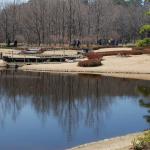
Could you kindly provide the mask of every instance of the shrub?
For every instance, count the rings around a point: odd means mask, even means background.
[[[94,67],[102,65],[101,64],[102,59],[89,59],[91,60],[80,61],[78,64],[78,66],[83,67]]]
[[[149,15],[150,17],[150,11],[149,11],[145,13],[145,15]]]
[[[133,140],[132,145],[133,143],[133,149],[136,150],[146,150],[150,149],[150,131],[146,131],[144,135],[139,137],[138,138]]]
[[[132,141],[133,147],[134,150],[142,150],[144,147],[144,142],[142,138],[141,137],[137,137],[139,138],[135,139]]]
[[[121,55],[140,55],[144,53],[148,53],[148,51],[143,51],[145,50],[142,51],[133,49],[135,50],[131,51],[110,51],[104,52],[100,52],[98,53],[102,56],[111,56],[120,54]],[[138,47],[138,49],[139,49],[139,48]],[[141,48],[140,47],[140,49],[141,49]]]
[[[150,38],[146,38],[142,40],[138,40],[136,43],[137,46],[140,47],[150,46]]]
[[[140,34],[143,34],[147,32],[150,32],[150,25],[146,25],[142,26],[140,30]]]
[[[102,55],[101,55],[98,53],[92,52],[87,54],[88,59],[102,59]]]

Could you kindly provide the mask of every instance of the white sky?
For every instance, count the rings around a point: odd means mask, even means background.
[[[0,0],[0,3],[4,3],[13,2],[15,0]],[[29,0],[16,0],[17,3],[17,1],[20,2],[25,2]]]
[[[0,0],[0,1],[9,2],[13,2],[14,0]],[[15,0],[17,1],[28,1],[26,0]]]

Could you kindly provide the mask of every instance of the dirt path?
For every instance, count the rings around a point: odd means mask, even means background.
[[[85,144],[74,148],[68,149],[71,150],[129,150],[129,149],[132,145],[132,141],[138,136],[142,135],[142,133],[134,133],[136,134],[131,134],[124,136],[114,138],[101,141],[97,142],[92,142],[94,143]]]

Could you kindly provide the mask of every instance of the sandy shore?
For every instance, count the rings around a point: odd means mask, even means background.
[[[73,50],[54,50],[50,51],[46,51],[41,55],[45,56],[49,55],[47,56],[54,55],[77,55],[77,51]]]
[[[40,55],[44,56],[57,55],[76,55],[77,53],[77,51],[73,50],[53,50],[49,51],[46,51]],[[0,52],[4,53],[2,54],[7,56],[12,55],[12,52],[15,56],[16,55],[20,52],[22,52],[20,50],[10,49],[0,49]],[[27,56],[29,56],[28,54]]]
[[[104,57],[104,58],[102,62],[103,65],[98,67],[89,67],[85,68],[81,67],[78,67],[77,62],[76,63],[72,63],[46,64],[39,64],[24,66],[19,69],[26,71],[37,71],[56,72],[76,73],[99,74],[103,74],[102,75],[118,77],[139,79],[150,80],[150,55],[139,55],[137,56],[126,57],[114,56],[110,56]],[[67,50],[60,50],[58,51],[47,51],[42,54],[43,55],[65,55],[73,55],[77,54],[77,51]],[[0,49],[0,53],[1,52],[5,55],[12,55],[12,50],[15,57],[26,57],[26,55],[18,55],[19,50],[5,49]],[[97,52],[115,51],[119,51],[123,50],[130,51],[131,49],[132,48],[127,48],[123,47],[125,48],[103,48],[96,51]],[[0,63],[0,67],[6,66],[6,64],[5,63],[1,61]]]
[[[76,55],[77,53],[77,51],[73,50],[52,50],[50,51],[46,51],[42,54],[43,56],[58,55]],[[104,48],[97,50],[93,51],[96,52],[101,52],[116,51],[120,51],[124,50],[127,51],[131,51],[132,49],[133,48],[129,48],[123,47],[125,48]],[[6,56],[12,55],[12,51],[14,56],[16,54],[17,54],[21,51],[13,49],[12,49],[0,49],[0,52],[4,53],[2,54],[4,55],[8,55]]]
[[[47,51],[43,53],[44,56],[51,55],[76,55],[77,53],[77,51],[73,50],[53,50],[51,51]],[[124,47],[122,48],[103,48],[96,50],[93,51],[95,52],[102,52],[117,51],[130,51],[133,49],[131,48]]]
[[[102,52],[115,51],[131,51],[132,49],[133,48],[122,47],[120,48],[102,48],[98,50],[93,51],[96,52]]]
[[[49,64],[43,64],[27,65],[20,68],[21,70],[28,71],[37,71],[56,72],[63,72],[78,73],[97,74],[101,74],[109,76],[120,77],[130,78],[143,79],[150,80],[150,55],[139,55],[137,56],[124,57],[116,56],[110,56],[104,57],[102,63],[104,65],[97,67],[89,67],[83,68],[85,67],[79,67],[77,62],[75,63],[67,63]]]
[[[3,55],[12,55],[12,51],[13,53],[14,54],[18,54],[19,51],[14,49],[0,49],[0,53],[3,53]]]
[[[39,54],[35,54],[31,55],[25,54],[20,54],[21,51],[12,49],[0,49],[0,53],[4,54],[2,55],[4,56],[8,56],[18,58],[26,58],[26,57],[30,58],[34,58],[40,56],[53,56],[53,55],[57,56],[61,56],[65,55],[72,56],[77,55],[77,51],[69,50],[56,50],[52,51],[54,50],[48,51],[43,52],[45,53]]]
[[[132,145],[132,141],[136,138],[138,137],[136,136],[140,136],[144,133],[134,133],[136,134],[131,134],[124,136],[114,138],[110,139],[108,139],[101,141],[91,143],[82,145],[71,149],[69,150],[129,150],[129,149]]]
[[[2,67],[2,68],[7,66],[7,63],[2,60],[0,60],[0,67]]]
[[[46,51],[43,53],[39,55],[42,56],[54,56],[52,55],[58,56],[63,55],[61,56],[65,55],[72,56],[77,55],[78,51],[74,50],[49,50],[51,51]],[[5,56],[11,56],[19,58],[24,58],[26,57],[31,58],[36,57],[35,55],[19,54],[21,52],[20,50],[10,49],[0,49],[0,53],[2,53],[4,57]],[[124,50],[126,51],[130,51],[133,49],[131,48],[103,48],[95,51],[96,52],[101,52],[116,51],[120,51]]]

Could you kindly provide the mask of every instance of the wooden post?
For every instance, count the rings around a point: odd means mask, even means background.
[[[1,51],[0,55],[0,59],[4,58],[3,57],[3,53]]]
[[[24,65],[25,63],[25,54],[24,56]]]
[[[65,55],[65,48],[64,50],[64,57]]]
[[[13,50],[12,52],[12,59],[14,63],[13,54]]]

